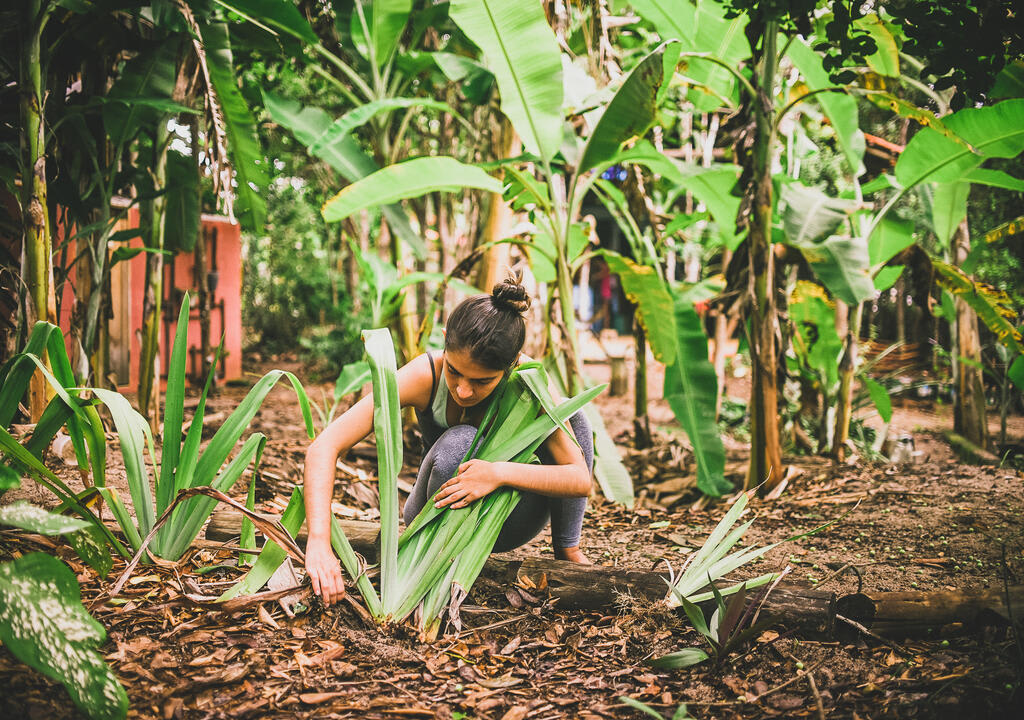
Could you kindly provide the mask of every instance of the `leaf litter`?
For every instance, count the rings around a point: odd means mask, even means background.
[[[377,630],[347,603],[326,608],[307,596],[308,610],[289,618],[272,593],[227,606],[209,603],[241,576],[231,544],[200,540],[176,566],[143,566],[117,595],[65,545],[56,552],[78,577],[85,605],[109,633],[101,651],[129,692],[130,717],[181,718],[291,717],[388,718],[627,718],[644,716],[618,699],[629,696],[670,718],[681,702],[695,718],[829,717],[894,718],[975,717],[1009,718],[1017,707],[1022,660],[1012,634],[998,626],[969,634],[903,639],[892,645],[856,632],[838,639],[800,635],[777,625],[727,659],[720,669],[701,666],[682,671],[659,671],[646,664],[653,657],[700,644],[700,637],[678,615],[623,598],[620,608],[599,612],[564,611],[548,600],[545,588],[511,586],[483,577],[463,606],[464,631],[423,645],[411,629]],[[1020,583],[1024,573],[1021,474],[1005,468],[976,468],[955,463],[941,443],[930,444],[928,463],[907,467],[855,465],[835,467],[821,458],[799,458],[800,474],[780,498],[750,502],[758,518],[744,542],[764,545],[819,525],[861,501],[856,510],[828,531],[775,549],[749,569],[750,576],[792,565],[799,580],[843,594],[858,591],[976,589]],[[690,455],[675,435],[659,433],[654,448],[625,458],[637,471],[638,506],[631,511],[592,498],[582,544],[594,562],[648,569],[679,562],[700,543],[724,512],[722,505],[695,503]],[[257,479],[257,511],[279,513],[300,476],[305,444],[293,397],[275,389],[254,422],[270,439]],[[6,649],[0,649],[0,717],[77,718],[61,687],[15,661]],[[366,442],[343,460],[335,499],[343,517],[376,520],[372,445]],[[4,556],[51,548],[44,538],[2,533]],[[629,418],[631,399],[601,398],[606,415]],[[550,558],[550,537],[546,532],[518,554]],[[210,404],[230,408],[242,392],[227,387]],[[410,488],[419,458],[412,455],[401,475]],[[125,560],[117,559],[110,580],[125,572]],[[741,467],[742,456],[732,449],[730,463]],[[234,496],[244,498],[244,477]]]

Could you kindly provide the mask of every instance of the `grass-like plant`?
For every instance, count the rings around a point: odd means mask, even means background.
[[[268,393],[282,377],[286,377],[296,392],[308,435],[314,434],[308,398],[299,380],[290,372],[275,369],[264,375],[216,432],[204,450],[200,449],[207,398],[214,370],[210,371],[187,433],[183,434],[188,316],[190,299],[186,292],[180,311],[169,364],[164,409],[162,454],[157,464],[150,427],[145,418],[133,409],[125,397],[113,391],[93,387],[93,393],[110,411],[118,435],[135,516],[134,520],[117,494],[110,489],[100,488],[133,549],[137,551],[159,517],[169,508],[180,491],[191,488],[208,486],[223,492],[231,488],[250,464],[258,464],[267,438],[261,432],[250,435],[229,462],[229,457]],[[177,560],[189,547],[216,505],[216,499],[195,495],[175,508],[169,521],[160,527],[148,549],[152,554],[166,560]],[[152,479],[143,455],[147,449],[158,474]]]
[[[399,534],[398,474],[402,466],[403,442],[394,347],[388,330],[379,329],[362,332],[373,383],[375,437],[377,446],[381,523],[379,589],[371,583],[362,560],[355,552],[332,515],[331,543],[375,620],[383,624],[401,622],[416,612],[424,637],[435,637],[445,609],[452,622],[458,624],[458,607],[482,569],[505,520],[519,502],[519,491],[503,487],[464,508],[436,508],[430,503],[404,532]],[[466,460],[530,462],[539,447],[558,426],[572,436],[567,420],[603,390],[601,385],[558,405],[549,396],[544,369],[537,363],[527,363],[512,370],[495,390]],[[250,573],[221,599],[257,591],[283,560],[286,553],[278,546],[269,542]],[[291,532],[296,532],[303,519],[301,495],[295,492],[281,522]]]
[[[704,590],[710,585],[747,563],[757,559],[782,543],[778,542],[760,547],[753,547],[731,553],[732,548],[739,542],[755,519],[749,520],[734,528],[749,499],[747,493],[742,493],[705,541],[700,550],[688,559],[678,574],[670,572],[669,584],[670,588],[669,605],[679,606],[685,601],[694,604],[715,598],[715,591],[725,595],[737,592],[742,588],[755,588],[770,582],[778,576],[774,573],[767,573],[750,580],[721,589]]]

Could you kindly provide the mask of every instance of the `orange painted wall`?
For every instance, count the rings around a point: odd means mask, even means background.
[[[210,343],[215,349],[223,333],[224,352],[218,377],[222,381],[242,378],[242,334],[241,315],[242,281],[242,249],[240,227],[225,217],[203,214],[202,229],[207,239],[207,268],[216,269],[217,281],[212,300]],[[141,253],[121,263],[112,272],[111,293],[118,296],[113,303],[115,317],[110,320],[112,366],[121,343],[127,346],[128,379],[121,377],[119,383],[121,391],[135,391],[138,386],[140,343],[145,286],[146,253]],[[202,367],[199,356],[200,332],[197,301],[199,281],[195,276],[193,253],[184,253],[164,263],[164,322],[160,333],[161,375],[165,377],[182,294],[188,290],[192,299],[188,335],[188,374],[195,379]],[[74,276],[72,272],[71,282],[64,285],[61,307],[60,326],[65,332],[70,354]],[[118,229],[138,226],[138,211],[132,207]],[[131,247],[142,247],[142,238],[134,238],[127,245]]]

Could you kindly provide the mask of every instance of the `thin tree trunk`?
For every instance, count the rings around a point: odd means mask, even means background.
[[[964,300],[957,295],[954,299],[956,315],[956,331],[955,354],[960,360],[957,364],[955,379],[954,420],[954,430],[979,447],[988,448],[989,442],[986,413],[986,404],[981,366],[981,349],[977,315]],[[966,218],[960,225],[954,236],[954,265],[961,265],[966,259],[970,250],[970,237]]]
[[[159,426],[158,390],[160,377],[159,358],[159,337],[162,324],[163,270],[164,225],[166,202],[165,195],[161,194],[140,204],[140,218],[146,246],[153,251],[146,254],[146,272],[139,374],[138,408],[155,432]],[[166,170],[168,133],[165,123],[157,123],[153,134],[153,148],[154,160],[152,170],[155,190],[162,190],[166,185]]]
[[[646,335],[638,319],[634,317],[635,363],[634,386],[635,406],[634,429],[634,444],[637,449],[642,449],[650,447],[652,442],[648,410],[647,373],[647,352]]]
[[[750,337],[749,341],[752,364],[751,415],[751,455],[746,482],[748,490],[764,482],[767,490],[774,488],[784,476],[778,418],[778,372],[776,352],[776,333],[777,317],[775,299],[774,256],[771,243],[773,194],[771,171],[773,86],[777,66],[776,43],[778,22],[767,22],[761,36],[763,45],[757,85],[759,97],[753,100],[756,130],[752,161],[754,174],[753,220],[749,234],[749,266],[752,300],[749,316]]]
[[[716,311],[714,333],[713,365],[716,376],[718,388],[715,416],[718,420],[723,399],[726,392],[726,376],[725,372],[726,356],[726,346],[729,340],[728,325],[728,314],[720,307]],[[724,248],[722,256],[722,273],[724,274],[732,257],[732,253],[728,248]]]
[[[46,163],[43,109],[44,94],[42,73],[41,36],[46,23],[41,0],[28,0],[24,12],[26,36],[23,42],[22,63],[21,114],[28,154],[27,161],[28,177],[22,177],[23,192],[22,215],[25,231],[25,261],[24,278],[27,288],[26,326],[30,329],[36,321],[57,322],[52,260],[52,244],[47,201]],[[46,406],[50,391],[44,375],[38,369],[30,381],[29,394],[29,412],[33,422],[38,420]],[[45,352],[41,360],[48,365]]]
[[[854,376],[858,366],[859,338],[863,309],[863,304],[858,304],[848,316],[844,346],[839,368],[840,386],[837,401],[835,426],[833,436],[832,454],[837,462],[843,462],[846,458],[846,445],[849,438],[849,431],[852,414],[852,403]]]
[[[200,351],[201,355],[198,380],[201,384],[209,374],[212,361],[211,336],[212,295],[209,283],[209,271],[210,263],[207,254],[207,233],[201,221],[194,249],[194,262],[196,278],[200,334]],[[199,163],[200,148],[198,121],[194,119],[190,121],[192,157],[195,164],[196,174],[200,174]],[[214,228],[210,232],[217,232]]]
[[[514,214],[509,204],[504,201],[500,193],[494,193],[489,196],[488,212],[480,242],[484,244],[502,239],[512,227],[514,220]],[[502,280],[510,265],[510,256],[511,246],[507,244],[493,245],[485,254],[478,277],[479,287],[487,292],[498,282]],[[521,153],[521,141],[508,121],[502,117],[500,132],[495,134],[492,150],[495,159],[503,159]]]

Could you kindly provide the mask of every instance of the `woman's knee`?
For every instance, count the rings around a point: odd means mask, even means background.
[[[589,469],[593,471],[594,457],[594,437],[592,425],[582,410],[572,416],[569,420],[569,425],[583,453]]]

